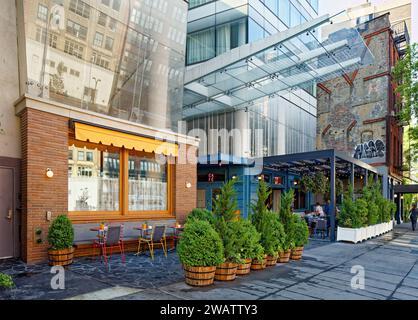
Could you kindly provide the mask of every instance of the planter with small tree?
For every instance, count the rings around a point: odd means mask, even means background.
[[[297,215],[293,215],[294,231],[294,248],[292,248],[291,255],[291,259],[294,260],[301,260],[303,254],[304,246],[308,243],[309,235],[309,230],[307,225],[305,221],[298,216]]]
[[[291,252],[294,245],[294,224],[292,208],[293,203],[294,199],[294,190],[292,189],[287,192],[283,193],[281,200],[281,204],[279,216],[281,222],[284,228],[284,236],[279,253],[279,257],[278,262],[281,263],[288,263],[290,260]]]
[[[252,211],[251,220],[256,229],[261,234],[260,243],[265,253],[265,257],[263,260],[259,259],[253,261],[252,269],[255,270],[263,269],[264,265],[268,266],[272,266],[276,264],[284,235],[283,227],[280,222],[277,214],[269,211],[266,205],[266,202],[271,192],[268,188],[267,184],[261,179],[257,192],[258,197],[251,207]]]
[[[224,250],[221,238],[214,228],[206,221],[196,220],[190,221],[186,224],[177,248],[177,252],[181,263],[185,272],[185,280],[188,285],[195,286],[207,286],[213,284],[215,275],[216,267],[224,262]]]
[[[236,218],[237,207],[237,195],[234,187],[237,181],[236,179],[231,179],[223,185],[218,196],[214,199],[213,206],[214,226],[222,241],[224,248],[224,255],[225,261],[216,267],[215,280],[222,281],[230,281],[235,280],[237,271],[239,264],[244,262],[241,256],[241,244],[237,234],[241,225],[238,222]]]
[[[49,264],[53,266],[67,266],[73,262],[74,247],[73,246],[74,236],[74,232],[73,228],[72,223],[68,217],[64,215],[60,215],[53,221],[49,228],[48,233],[48,242],[50,245],[50,249],[48,250]]]

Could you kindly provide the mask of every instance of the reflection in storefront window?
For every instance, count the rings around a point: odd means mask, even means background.
[[[25,36],[28,80],[25,85],[27,93],[67,105],[105,114],[115,117],[160,128],[174,129],[181,114],[185,57],[187,18],[187,3],[182,0],[118,0],[100,1],[66,0],[23,0],[25,19]]]
[[[168,191],[167,178],[167,165],[163,165],[150,158],[131,156],[129,158],[129,211],[164,211],[168,209],[167,196]]]
[[[78,148],[70,145],[68,162],[69,166],[69,182],[68,205],[69,211],[119,211],[119,206],[120,164],[119,153],[112,153],[101,151],[97,149],[91,150],[84,148]],[[78,154],[77,158],[74,154]]]

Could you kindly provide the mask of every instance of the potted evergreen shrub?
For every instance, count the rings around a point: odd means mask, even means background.
[[[238,229],[240,225],[236,223],[237,201],[237,196],[234,187],[237,180],[235,179],[231,179],[223,185],[218,196],[214,201],[213,205],[214,223],[215,228],[221,238],[224,248],[224,262],[216,267],[215,280],[222,281],[231,281],[235,279],[238,267],[243,261],[240,255],[240,247],[239,240],[237,236]]]
[[[261,261],[257,259],[253,261],[252,269],[257,270],[262,269],[266,266],[272,266],[277,263],[278,253],[279,252],[284,234],[283,227],[280,222],[278,215],[268,210],[266,205],[266,201],[270,194],[267,184],[261,180],[257,192],[258,198],[252,205],[252,211],[251,220],[256,229],[261,234],[260,243],[263,248],[266,257]]]
[[[206,209],[196,208],[191,211],[191,213],[187,216],[185,224],[186,223],[189,222],[194,219],[200,220],[207,221],[212,225],[216,224],[215,223],[215,218],[213,213]]]
[[[293,231],[294,233],[294,222],[293,218],[292,205],[294,201],[294,190],[292,189],[282,195],[281,200],[281,206],[279,216],[282,224],[284,228],[284,236],[279,253],[279,263],[286,263],[290,261],[291,251],[294,246]]]
[[[206,221],[196,220],[190,221],[186,224],[177,248],[177,252],[185,273],[185,280],[188,285],[195,286],[207,286],[213,284],[215,275],[216,267],[224,262],[224,250],[221,238],[214,228]]]
[[[293,215],[294,231],[294,243],[295,247],[292,250],[291,255],[291,259],[294,260],[299,260],[302,258],[304,247],[308,242],[309,236],[309,229],[305,221],[298,216],[297,215]]]
[[[48,252],[49,260],[49,264],[55,266],[67,266],[73,262],[74,247],[73,246],[74,236],[74,232],[72,224],[69,218],[64,215],[60,215],[53,221],[49,228],[48,235],[48,242],[50,245]]]
[[[236,274],[239,275],[246,275],[250,273],[252,261],[253,259],[257,259],[264,260],[264,251],[260,243],[261,235],[249,220],[242,219],[235,223],[237,224],[236,236],[239,241],[240,256],[242,261],[238,266]]]
[[[0,292],[3,290],[7,290],[13,288],[15,285],[13,280],[11,276],[0,272]]]

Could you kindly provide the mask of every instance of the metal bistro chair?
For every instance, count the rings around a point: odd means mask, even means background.
[[[161,225],[159,226],[155,226],[152,230],[151,234],[143,234],[139,237],[138,250],[138,254],[141,253],[141,242],[145,242],[148,246],[152,260],[154,260],[154,244],[161,244],[164,252],[165,257],[167,257],[167,252],[166,231],[166,227],[165,225]]]
[[[95,243],[96,247],[98,244],[102,249],[102,255],[107,269],[108,267],[108,260],[107,253],[109,249],[109,260],[111,259],[113,248],[119,248],[120,252],[121,252],[122,262],[125,263],[125,256],[123,238],[123,225],[118,226],[109,226],[107,231],[104,234],[103,240]]]
[[[327,220],[325,219],[318,219],[316,223],[315,230],[315,235],[319,233],[320,234],[321,234],[323,240],[325,237],[326,234],[328,237],[328,233]]]

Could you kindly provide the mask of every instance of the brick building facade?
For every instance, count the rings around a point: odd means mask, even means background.
[[[333,149],[347,153],[347,154],[379,168],[380,172],[389,178],[389,184],[382,187],[390,198],[393,184],[399,184],[402,178],[402,159],[403,129],[396,120],[395,114],[399,111],[395,93],[395,85],[392,80],[391,71],[402,54],[396,44],[397,40],[392,29],[388,13],[356,26],[374,57],[373,64],[341,77],[318,84],[318,108],[317,149]]]

